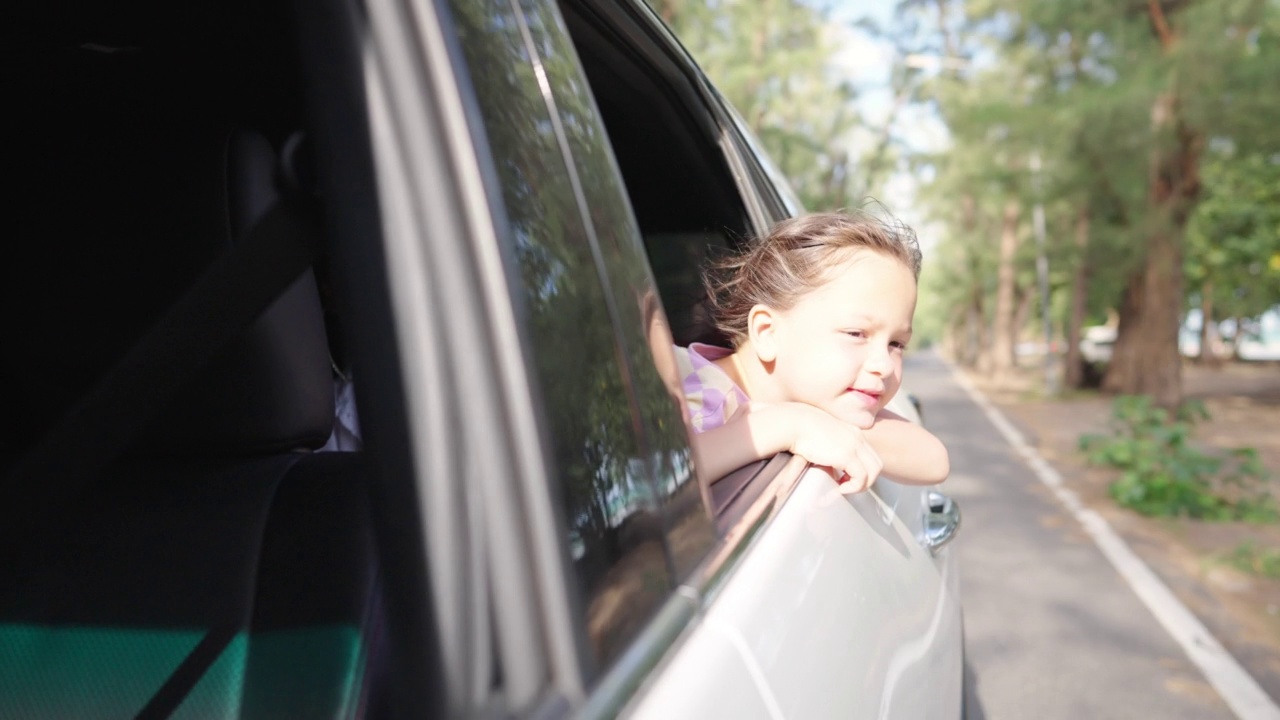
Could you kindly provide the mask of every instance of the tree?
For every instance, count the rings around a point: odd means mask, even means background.
[[[1150,105],[1152,143],[1148,156],[1147,201],[1142,258],[1131,274],[1121,302],[1117,341],[1102,388],[1122,394],[1151,394],[1158,404],[1171,409],[1181,403],[1181,379],[1178,331],[1182,316],[1184,235],[1201,189],[1200,164],[1207,138],[1215,132],[1214,121],[1228,95],[1224,95],[1236,63],[1246,58],[1248,42],[1245,29],[1259,26],[1263,2],[1192,3],[1150,0],[1143,9],[1130,6],[1129,15],[1144,15],[1157,45],[1148,50],[1159,73],[1157,91]]]
[[[1256,317],[1280,303],[1280,158],[1253,153],[1241,157],[1238,153],[1222,151],[1210,154],[1203,167],[1204,198],[1188,223],[1186,274],[1201,311],[1201,358],[1213,363],[1214,329],[1218,319]]]
[[[650,0],[656,12],[665,19],[713,83],[741,115],[810,209],[844,207],[859,199],[850,196],[850,175],[857,158],[849,158],[847,138],[863,122],[854,103],[856,92],[835,66],[834,26],[819,8],[799,0],[722,0],[712,3],[683,0]]]
[[[1280,149],[1280,137],[1270,119],[1278,114],[1276,12],[1264,17],[1262,0],[1074,0],[974,0],[966,5],[969,29],[998,59],[976,70],[964,90],[938,95],[938,107],[952,133],[955,153],[976,144],[991,154],[1034,150],[1046,159],[1044,202],[1051,228],[1059,228],[1049,250],[1071,270],[1054,274],[1075,297],[1052,307],[1069,308],[1068,346],[1074,348],[1086,319],[1110,307],[1118,310],[1119,338],[1103,387],[1114,392],[1151,394],[1166,407],[1181,402],[1178,332],[1184,309],[1183,263],[1188,225],[1202,194],[1201,159],[1210,142],[1248,148],[1263,157]],[[1001,330],[1011,295],[1007,280],[998,284],[997,354],[1003,356],[1008,330]],[[1024,207],[1030,197],[1010,183],[1012,196],[987,195],[978,213],[990,215],[1020,195]],[[982,163],[968,173],[994,183],[1013,169]],[[1073,352],[1067,378],[1075,385],[1083,380]],[[991,80],[1001,76],[1022,78],[1001,88]],[[1000,128],[999,138],[992,139],[990,128]],[[1256,243],[1243,253],[1262,252]]]
[[[800,0],[653,0],[718,85],[742,112],[812,208],[855,204],[891,171],[909,170],[921,186],[917,197],[944,232],[922,280],[928,297],[922,304],[961,363],[987,368],[1004,366],[1029,314],[1027,222],[1032,207],[1044,207],[1051,263],[1049,308],[1067,338],[1067,382],[1076,387],[1084,381],[1076,348],[1083,326],[1117,316],[1120,336],[1102,386],[1112,392],[1150,395],[1169,408],[1182,400],[1178,331],[1189,303],[1207,308],[1213,318],[1245,312],[1270,299],[1264,289],[1274,287],[1266,232],[1270,160],[1280,149],[1280,0],[899,0],[892,27],[871,29],[897,49],[887,125],[871,128],[852,105],[855,92],[834,73],[826,15]],[[911,107],[931,109],[947,127],[951,145],[942,151],[916,152],[902,141]],[[874,140],[862,158],[851,156],[846,137],[856,127]],[[1027,161],[1033,154],[1043,158],[1044,170],[1032,184]],[[933,57],[944,70],[906,63],[907,57]]]

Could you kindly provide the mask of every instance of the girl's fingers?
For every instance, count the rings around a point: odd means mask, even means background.
[[[845,476],[851,479],[839,485],[838,489],[841,494],[848,495],[856,494],[865,491],[868,487],[866,480],[866,476],[861,476],[857,478],[850,476]]]
[[[859,460],[867,476],[867,485],[869,486],[874,483],[883,468],[883,462],[877,453],[868,445],[864,445],[859,447],[857,452]]]
[[[867,469],[863,464],[861,458],[855,457],[849,462],[844,475],[847,479],[839,485],[840,491],[844,494],[850,494],[860,492],[866,489],[869,485],[868,481],[869,477]]]
[[[849,480],[841,483],[839,487],[840,492],[847,495],[861,492],[867,489],[875,482],[883,468],[883,462],[877,453],[868,445],[863,444],[856,447],[852,457],[848,461],[845,473]]]

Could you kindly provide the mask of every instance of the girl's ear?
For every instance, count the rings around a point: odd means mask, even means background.
[[[776,360],[778,343],[777,334],[777,319],[774,310],[764,305],[755,305],[748,313],[748,334],[754,352],[762,363],[771,363]]]

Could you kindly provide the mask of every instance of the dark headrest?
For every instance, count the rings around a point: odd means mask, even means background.
[[[23,138],[6,170],[17,183],[11,241],[14,252],[3,266],[6,377],[23,379],[13,384],[10,412],[13,449],[20,451],[43,435],[162,315],[168,307],[274,200],[275,153],[263,137],[229,130],[227,103],[183,91],[180,68],[167,69],[141,55],[83,53],[15,90],[15,137]],[[250,329],[244,340],[216,359],[138,445],[140,450],[243,454],[323,444],[332,424],[332,390],[323,319],[313,278],[304,276]]]
[[[728,340],[715,325],[700,274],[697,270],[709,261],[711,253],[727,250],[729,246],[727,238],[721,233],[708,232],[704,233],[646,233],[644,240],[647,251],[652,259],[656,280],[675,344],[681,346],[696,342],[728,347]]]
[[[330,435],[334,414],[332,378],[323,312],[313,271],[305,272],[222,357],[216,359],[188,391],[180,396],[144,441],[151,453],[171,447],[193,451],[199,448],[249,453],[320,447]],[[262,135],[239,130],[229,136],[226,146],[226,247],[252,230],[255,223],[280,199],[274,183],[278,165],[276,152]]]

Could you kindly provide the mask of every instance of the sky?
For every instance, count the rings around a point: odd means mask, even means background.
[[[871,127],[878,127],[887,115],[892,103],[892,92],[889,83],[889,70],[896,60],[894,47],[890,42],[875,37],[853,24],[866,17],[881,27],[892,27],[896,0],[815,0],[815,5],[827,8],[833,25],[831,31],[840,47],[835,64],[852,82],[858,90],[858,108]],[[917,229],[924,251],[934,244],[939,227],[928,227],[915,199],[918,180],[913,174],[900,169],[889,180],[883,197],[878,198],[893,213]],[[916,151],[943,149],[948,141],[946,128],[935,115],[923,108],[907,108],[895,119],[895,136]],[[870,131],[863,131],[850,139],[852,155],[873,143]]]

